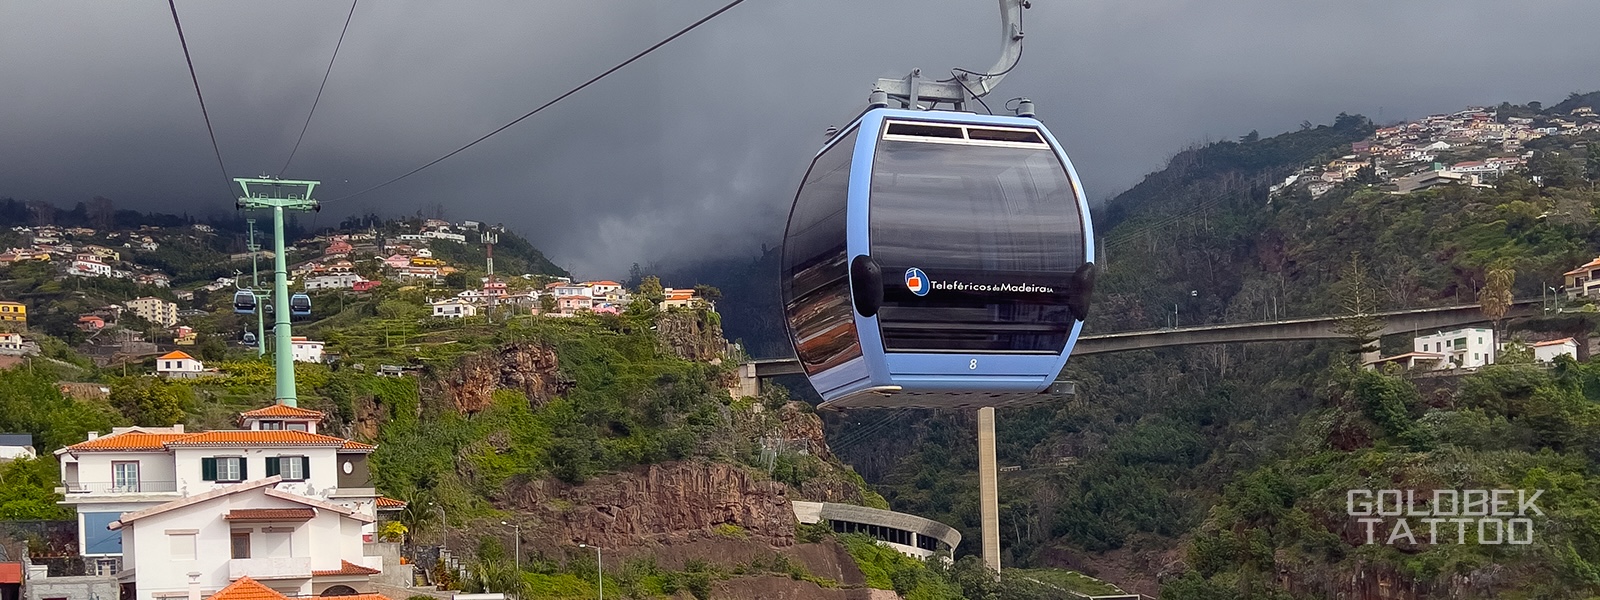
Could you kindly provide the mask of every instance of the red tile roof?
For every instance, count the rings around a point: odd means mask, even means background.
[[[1564,273],[1564,275],[1580,275],[1592,269],[1600,266],[1600,257],[1598,257],[1573,270]]]
[[[174,351],[161,356],[156,360],[173,360],[186,359],[193,360],[193,357],[181,351]]]
[[[11,562],[0,562],[0,584],[20,584],[22,581],[22,564]]]
[[[325,417],[323,412],[314,410],[296,407],[292,407],[282,404],[276,404],[263,408],[241,413],[241,418],[266,417],[308,417],[320,419]]]
[[[236,446],[281,445],[340,446],[348,442],[345,439],[300,431],[286,430],[222,430],[191,434],[182,438],[168,442],[167,446]]]
[[[208,600],[287,600],[287,596],[268,587],[247,576],[243,576],[210,596]]]
[[[344,450],[372,450],[376,448],[375,445],[363,443],[351,440],[345,440],[339,449]]]
[[[1570,342],[1575,343],[1574,338],[1569,337],[1560,339],[1537,342],[1530,345],[1533,347],[1543,347],[1564,344]]]
[[[404,508],[409,504],[406,502],[401,500],[380,496],[375,500],[375,507],[379,509],[399,509]]]
[[[336,570],[313,570],[311,575],[316,576],[364,575],[370,575],[382,573],[380,570],[370,568],[345,561],[341,561],[341,568]]]
[[[267,522],[290,521],[306,521],[315,518],[316,514],[313,508],[262,508],[260,509],[232,509],[224,516],[224,520],[242,522]]]
[[[167,433],[155,434],[138,431],[131,431],[125,433],[109,435],[86,441],[69,447],[69,451],[120,451],[159,450],[164,449],[166,443],[178,439],[192,435],[187,433]]]

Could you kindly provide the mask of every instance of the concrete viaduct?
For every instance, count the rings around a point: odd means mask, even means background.
[[[1344,337],[1335,330],[1343,315],[1242,323],[1222,324],[1086,335],[1081,336],[1072,352],[1074,356],[1178,346],[1231,343],[1328,339],[1338,339]],[[1388,311],[1373,314],[1383,325],[1378,335],[1422,332],[1488,322],[1478,304]],[[759,394],[756,380],[777,376],[803,373],[796,358],[758,359],[740,365],[741,389],[751,395]],[[1508,310],[1506,318],[1532,316],[1540,311],[1540,300],[1517,300]]]

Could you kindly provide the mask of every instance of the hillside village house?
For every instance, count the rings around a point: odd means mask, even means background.
[[[432,316],[444,318],[455,318],[472,317],[477,315],[477,307],[471,303],[458,298],[451,298],[431,303],[432,311]]]
[[[181,351],[174,351],[158,357],[156,364],[157,375],[173,378],[195,378],[200,376],[205,370],[202,362]]]
[[[24,304],[16,302],[4,301],[0,301],[0,323],[11,323],[25,325],[27,320],[27,309]]]
[[[72,262],[66,274],[73,276],[86,277],[111,277],[113,269],[110,266],[91,256],[80,256]]]
[[[58,450],[65,504],[77,511],[80,553],[93,560],[94,572],[115,574],[126,600],[186,599],[195,584],[206,596],[248,577],[286,596],[352,594],[371,591],[371,578],[385,569],[381,556],[365,556],[365,542],[378,511],[403,508],[404,503],[391,500],[381,503],[368,474],[367,457],[376,446],[316,433],[323,413],[282,404],[240,414],[243,429],[187,433],[182,426],[116,428],[104,437],[91,432],[87,441]]]
[[[1495,363],[1496,345],[1494,330],[1477,326],[1415,337],[1413,351],[1419,353],[1430,353],[1443,355],[1444,359],[1456,368],[1476,368]]]
[[[178,323],[177,304],[153,297],[142,297],[127,301],[123,304],[136,315],[152,323],[168,327],[173,327]]]
[[[292,336],[291,341],[293,362],[323,363],[323,351],[325,343],[321,341],[314,341],[302,336]]]
[[[660,308],[664,310],[669,308],[680,307],[690,307],[696,304],[700,300],[696,297],[694,289],[664,288],[665,298],[660,304]]]
[[[336,273],[329,272],[331,274],[309,277],[304,280],[304,290],[309,291],[324,289],[353,289],[356,284],[364,280],[360,275],[348,272]]]
[[[1600,296],[1597,292],[1600,288],[1600,256],[1564,274],[1564,289],[1568,299],[1575,299],[1579,297],[1595,297]]]
[[[23,348],[23,339],[20,334],[12,332],[0,332],[0,351],[11,352],[20,352]]]
[[[1577,352],[1578,346],[1577,342],[1573,337],[1532,343],[1529,347],[1533,350],[1535,361],[1546,363],[1554,362],[1558,356],[1567,356],[1576,360],[1578,356]]]

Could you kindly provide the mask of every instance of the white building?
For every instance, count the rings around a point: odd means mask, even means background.
[[[1413,351],[1417,353],[1442,354],[1453,368],[1476,368],[1495,363],[1496,345],[1493,329],[1487,328],[1464,328],[1415,338]]]
[[[0,333],[0,351],[7,351],[16,352],[23,350],[23,339],[20,334],[11,332]]]
[[[22,459],[32,459],[38,457],[33,444],[32,434],[22,434],[0,434],[0,462]]]
[[[1556,357],[1564,355],[1576,360],[1578,344],[1574,338],[1569,337],[1560,339],[1534,343],[1530,345],[1536,361],[1545,363],[1554,362]]]
[[[138,316],[152,323],[168,327],[174,327],[178,321],[178,309],[177,304],[153,297],[143,297],[127,301],[123,304]]]
[[[304,290],[309,291],[323,289],[352,289],[357,283],[365,279],[356,273],[334,273],[331,274],[309,277],[304,280]]]
[[[325,343],[321,341],[314,341],[302,336],[295,336],[291,338],[293,362],[323,363],[323,351]]]
[[[169,428],[117,428],[104,437],[91,432],[87,441],[58,450],[65,503],[77,510],[81,554],[109,566],[137,600],[186,597],[190,572],[200,572],[199,586],[209,594],[246,575],[290,596],[318,595],[339,584],[357,591],[369,591],[369,578],[383,569],[381,558],[364,556],[364,535],[371,533],[379,501],[368,474],[367,457],[375,446],[315,433],[323,415],[316,411],[277,405],[240,415],[247,429],[190,433],[179,424]]]
[[[459,298],[452,298],[431,303],[432,309],[432,316],[444,318],[455,318],[472,317],[477,315],[477,307],[471,303]]]
[[[173,351],[157,358],[156,363],[157,374],[171,378],[194,378],[200,376],[204,371],[203,363],[182,351]]]
[[[425,231],[420,235],[424,238],[428,238],[455,241],[464,243],[466,239],[465,235],[438,231]]]
[[[79,257],[72,262],[66,274],[73,276],[88,277],[111,277],[113,269],[108,265],[92,257]]]

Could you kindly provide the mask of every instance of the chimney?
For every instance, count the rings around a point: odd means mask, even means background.
[[[96,431],[89,431],[87,439],[89,440],[93,440],[98,438],[100,434]]]
[[[174,433],[184,433],[184,423],[176,423],[172,428]]]
[[[195,571],[188,572],[189,581],[187,595],[187,600],[202,600],[199,578],[202,573]]]

